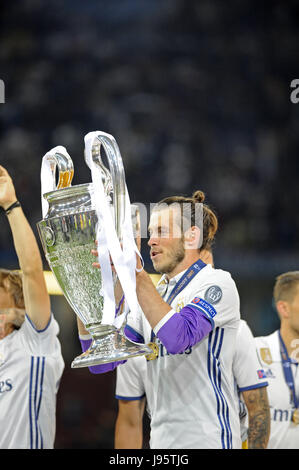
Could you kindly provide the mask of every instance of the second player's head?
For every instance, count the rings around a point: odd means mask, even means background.
[[[276,281],[274,287],[273,295],[276,308],[282,323],[290,328],[294,331],[298,333],[298,339],[299,337],[299,271],[291,271],[282,274],[276,278]]]
[[[14,318],[15,318],[17,309],[19,317],[21,314],[21,309],[23,310],[25,307],[24,302],[24,298],[22,284],[22,277],[20,273],[16,271],[12,271],[0,268],[0,314],[6,316],[7,314],[7,320],[11,317],[10,313],[12,309],[15,309]],[[16,323],[13,323],[8,320],[5,323],[5,335],[9,333],[16,328],[16,324],[21,324],[21,318],[16,318]],[[22,319],[24,318],[24,313],[22,313]]]

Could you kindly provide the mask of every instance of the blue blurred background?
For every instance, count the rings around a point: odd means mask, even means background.
[[[109,0],[66,0],[62,1],[20,0],[2,5],[1,20],[0,78],[5,82],[5,104],[0,104],[0,163],[7,168],[14,180],[18,196],[37,236],[36,223],[41,219],[40,174],[42,156],[55,145],[65,145],[75,164],[74,185],[90,181],[90,172],[83,159],[83,137],[89,131],[102,130],[116,137],[123,158],[131,201],[149,203],[174,194],[191,195],[194,190],[201,189],[206,193],[206,201],[216,210],[220,225],[214,250],[215,265],[231,272],[240,292],[242,313],[255,335],[269,334],[280,325],[272,305],[272,290],[275,277],[282,272],[298,269],[299,251],[298,180],[299,106],[290,102],[291,81],[298,77],[298,1],[262,3],[252,0]],[[70,370],[70,362],[80,351],[74,314],[62,296],[52,296],[52,307],[61,328],[60,338],[66,366],[58,398],[56,448],[112,448],[117,404],[114,398],[115,375],[93,376],[86,370]],[[8,225],[3,215],[0,236],[0,266],[16,269],[17,262]],[[145,240],[142,246],[146,269],[153,273]]]

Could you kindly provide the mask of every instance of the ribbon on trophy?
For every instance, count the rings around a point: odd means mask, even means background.
[[[99,221],[97,231],[97,240],[98,260],[101,267],[102,277],[102,283],[101,294],[104,298],[104,302],[102,324],[114,325],[118,330],[121,326],[128,312],[128,308],[120,315],[115,317],[115,309],[114,287],[110,257],[110,255],[124,293],[126,303],[129,309],[133,314],[137,314],[139,307],[136,291],[136,255],[142,258],[136,245],[134,237],[131,216],[131,206],[128,191],[125,184],[124,205],[125,209],[124,220],[122,224],[122,247],[117,234],[107,195],[105,193],[102,178],[101,168],[94,161],[92,155],[92,150],[95,140],[100,136],[105,151],[109,151],[112,144],[117,158],[121,158],[119,148],[113,136],[99,131],[95,131],[87,134],[84,139],[85,143],[85,156],[86,162],[91,171],[93,186],[92,200]]]
[[[46,193],[58,189],[70,186],[71,184],[74,173],[73,163],[65,147],[61,146],[56,146],[49,151],[43,156],[41,170],[41,192],[42,214],[44,219],[48,210],[48,201],[42,196]],[[55,171],[58,164],[59,170],[59,179],[56,185]]]

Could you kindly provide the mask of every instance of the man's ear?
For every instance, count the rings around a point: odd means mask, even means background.
[[[289,317],[289,303],[286,301],[278,300],[280,301],[276,302],[276,308],[278,313],[280,317],[281,318],[288,319]]]
[[[198,249],[199,247],[200,234],[200,230],[198,226],[193,226],[186,230],[184,234],[185,248],[188,249]]]

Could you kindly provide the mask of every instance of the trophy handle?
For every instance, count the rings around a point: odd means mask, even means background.
[[[107,196],[113,191],[113,201],[115,226],[118,237],[121,241],[122,235],[122,228],[125,217],[125,196],[126,192],[125,187],[125,177],[123,164],[119,148],[113,136],[103,132],[98,132],[92,143],[92,159],[101,170],[103,178],[104,186]],[[102,161],[102,159],[100,154],[101,144],[105,151],[110,169],[110,173]],[[85,155],[86,162],[88,166],[88,162]]]
[[[74,174],[74,168],[72,159],[67,155],[63,154],[59,152],[55,152],[54,154],[50,154],[45,156],[45,160],[47,160],[51,170],[54,182],[56,178],[56,168],[58,171],[58,181],[55,190],[71,186],[71,184]]]

